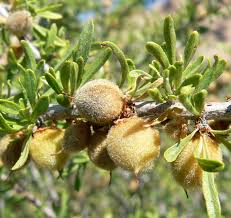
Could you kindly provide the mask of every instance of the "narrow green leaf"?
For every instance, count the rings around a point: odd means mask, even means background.
[[[29,69],[23,72],[23,78],[19,81],[21,81],[21,85],[22,85],[25,91],[26,96],[28,99],[32,107],[35,105],[36,100],[37,84],[36,77],[34,71],[33,71]]]
[[[177,88],[181,85],[182,81],[183,64],[183,61],[176,61],[174,65],[176,68],[176,73],[175,77],[176,79],[174,81],[175,88]]]
[[[77,50],[78,57],[83,57],[84,61],[84,63],[86,63],[88,58],[89,52],[91,48],[91,45],[93,40],[93,36],[94,28],[93,21],[91,20],[85,25],[80,35],[78,46],[78,52]]]
[[[194,131],[184,138],[180,140],[181,141],[177,143],[169,148],[164,152],[164,156],[167,162],[172,162],[176,160],[178,156],[182,151],[184,148],[190,141],[198,130],[199,129],[195,129]]]
[[[226,138],[226,137],[219,135],[215,135],[215,138],[221,143],[230,151],[231,151],[231,141],[228,141]]]
[[[96,57],[94,61],[88,65],[86,65],[84,75],[83,73],[82,81],[81,85],[85,84],[87,81],[91,79],[94,75],[105,63],[109,58],[111,56],[112,52],[111,48],[107,48],[103,50],[102,50],[100,54]]]
[[[131,71],[136,69],[135,63],[134,63],[132,59],[127,59],[127,63],[129,67],[130,72]]]
[[[199,116],[200,114],[196,109],[193,104],[191,100],[191,96],[188,94],[180,94],[179,96],[179,100],[184,106],[187,110],[196,116]],[[184,93],[183,91],[180,92]],[[183,86],[182,90],[184,88]]]
[[[70,65],[70,94],[73,95],[76,89],[78,77],[78,64],[74,62],[71,62]]]
[[[62,66],[72,55],[77,49],[78,48],[78,44],[76,43],[72,45],[70,45],[65,54],[54,68],[55,71],[59,70]]]
[[[53,47],[54,46],[54,42],[57,34],[57,27],[55,23],[53,23],[50,29],[50,31],[48,31],[47,41],[46,42],[46,49],[50,47]]]
[[[198,163],[203,170],[207,172],[219,172],[223,170],[225,166],[224,163],[216,160],[205,159],[201,158],[197,158],[195,159],[199,162]]]
[[[176,94],[179,94],[182,88],[182,87],[190,85],[192,85],[192,87],[196,87],[199,83],[202,76],[201,74],[195,74],[191,76],[184,80],[178,89],[177,88]]]
[[[205,57],[203,56],[198,57],[195,61],[194,61],[188,65],[184,71],[182,73],[183,78],[187,78],[191,76],[196,73],[200,72],[200,71],[203,67],[205,63]]]
[[[32,50],[30,45],[29,42],[28,42],[24,40],[21,41],[21,42],[23,49],[24,47],[25,53],[25,58],[27,65],[27,67],[33,70],[37,69],[36,68],[36,63],[35,56],[33,50]]]
[[[185,68],[187,66],[194,55],[196,51],[197,47],[199,44],[199,33],[196,31],[195,31],[190,34],[192,35],[190,35],[185,47],[184,54],[184,64]]]
[[[60,78],[64,91],[64,92],[68,93],[70,92],[70,88],[69,84],[70,80],[70,71],[69,69],[70,61],[66,61],[63,65],[61,69],[60,70]]]
[[[65,95],[63,94],[59,94],[56,98],[57,102],[61,105],[65,107],[69,107],[70,106],[70,102],[69,98]]]
[[[206,203],[207,210],[208,216],[210,218],[221,218],[221,210],[219,198],[218,194],[214,180],[214,174],[212,173],[207,172],[203,171],[202,182],[202,187],[203,193]]]
[[[148,51],[150,53],[160,62],[164,69],[169,67],[169,61],[167,56],[163,49],[162,50],[161,46],[156,43],[152,42],[148,42],[146,45],[146,48]]]
[[[203,89],[204,90],[202,90],[194,95],[193,94],[193,99],[194,105],[196,110],[201,114],[204,109],[205,102],[206,96],[207,98],[208,93],[207,91]]]
[[[221,60],[218,56],[214,56],[214,59],[215,61],[212,67],[208,68],[203,75],[197,88],[197,91],[199,91],[203,89],[208,89],[209,85],[214,81],[222,74],[225,69],[226,65],[226,61],[222,59]]]
[[[62,88],[54,77],[54,76],[47,72],[43,75],[45,75],[45,78],[49,85],[57,94],[61,94],[62,92]]]
[[[164,101],[164,99],[160,92],[158,88],[152,88],[154,89],[149,89],[148,91],[148,95],[155,101],[159,103],[163,103]]]
[[[42,17],[48,19],[55,20],[62,19],[62,15],[54,12],[48,11],[41,11],[43,12],[39,12],[36,14],[40,17]]]
[[[78,57],[76,61],[78,65],[78,74],[77,85],[77,89],[81,84],[83,75],[85,71],[84,70],[84,61],[83,57],[80,56],[79,59]]]
[[[20,110],[22,109],[19,105],[11,101],[4,99],[0,99],[0,111],[4,113],[10,113],[8,114],[18,115],[19,111]]]
[[[8,133],[12,133],[17,131],[21,128],[17,128],[16,126],[16,128],[11,126],[11,125],[8,124],[8,123],[4,118],[0,112],[0,126],[4,132]]]
[[[166,49],[168,58],[170,63],[173,64],[175,63],[176,59],[176,35],[174,26],[174,22],[171,16],[167,16],[164,21],[164,36],[166,44]]]
[[[24,142],[20,156],[18,160],[12,168],[11,170],[17,170],[23,167],[27,160],[29,155],[29,147],[30,141],[32,137],[30,134]]]
[[[125,82],[127,78],[129,71],[129,67],[125,56],[121,49],[119,47],[113,43],[109,41],[106,41],[100,44],[103,46],[104,46],[108,47],[112,49],[113,53],[117,58],[120,63],[121,67],[121,71],[122,75],[121,80],[119,86],[122,87],[122,86]]]
[[[32,122],[36,121],[39,116],[43,114],[48,110],[49,104],[49,97],[47,96],[44,96],[40,97],[33,110],[31,117]]]

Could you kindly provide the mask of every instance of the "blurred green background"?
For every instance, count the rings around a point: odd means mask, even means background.
[[[97,168],[91,163],[76,165],[72,168],[68,166],[64,173],[63,179],[59,178],[57,174],[39,169],[32,163],[21,171],[11,174],[1,167],[0,180],[0,217],[4,218],[51,217],[67,218],[71,217],[76,218],[176,218],[200,218],[207,217],[203,198],[200,192],[189,192],[189,198],[187,198],[183,189],[175,183],[171,174],[170,168],[161,155],[152,171],[140,177],[139,186],[135,177],[127,172],[117,169],[113,172],[111,185],[109,185],[109,173]],[[165,16],[171,13],[175,21],[177,35],[178,39],[177,44],[179,56],[184,45],[188,35],[194,29],[201,33],[201,43],[196,55],[205,55],[209,57],[218,54],[230,62],[231,52],[231,32],[230,28],[231,22],[231,1],[207,0],[200,1],[196,0],[164,0],[160,1],[144,0],[74,0],[52,1],[42,0],[38,3],[45,7],[48,3],[61,2],[62,6],[56,11],[64,16],[56,22],[59,27],[64,26],[66,30],[66,37],[73,42],[78,38],[82,27],[87,20],[93,18],[95,26],[95,41],[102,41],[109,40],[116,43],[124,52],[126,56],[133,59],[139,69],[147,69],[150,57],[145,50],[146,41],[162,42],[162,23]],[[227,149],[222,146],[226,168],[216,178],[224,217],[231,217],[231,211],[230,207],[231,191],[229,187],[231,176],[231,159]],[[208,101],[224,101],[231,90],[228,84],[231,78],[228,65],[227,70],[216,83],[211,86]],[[162,133],[162,152],[172,142]],[[115,63],[110,65],[110,71],[116,73],[120,67]],[[43,26],[50,26],[44,20]],[[107,72],[107,65],[104,65],[104,72]],[[110,74],[104,75],[110,78]]]

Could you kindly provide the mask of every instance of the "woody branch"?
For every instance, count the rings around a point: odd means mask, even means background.
[[[193,114],[187,111],[187,110],[181,103],[177,102],[169,101],[164,103],[158,104],[152,101],[146,101],[144,102],[135,102],[135,110],[138,116],[143,117],[151,117],[154,119],[158,117],[164,112],[168,109],[170,109],[177,108],[181,110],[180,116],[185,118],[186,119],[193,119],[195,118]],[[205,106],[204,114],[204,118],[208,120],[231,120],[231,101],[226,101],[228,102],[215,102],[207,103]],[[54,105],[50,105],[48,111],[41,117],[45,120],[54,120],[73,119],[79,117],[79,114],[77,109],[75,108],[69,109],[62,106],[61,105],[53,104]]]

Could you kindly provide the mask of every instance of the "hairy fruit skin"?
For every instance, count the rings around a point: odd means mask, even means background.
[[[64,137],[63,150],[69,152],[78,152],[86,148],[88,143],[88,139],[90,138],[91,133],[89,125],[85,122],[79,121],[76,123],[74,123],[69,126],[65,131]]]
[[[89,146],[88,147],[88,155],[91,161],[97,166],[105,170],[111,171],[116,168],[116,166],[114,162],[113,162],[108,154],[107,147],[106,138],[106,134],[97,132],[90,138]]]
[[[193,189],[201,187],[202,183],[202,170],[194,156],[194,151],[198,148],[200,141],[200,137],[202,137],[202,135],[198,134],[196,134],[193,138],[185,147],[174,162],[171,163],[172,171],[172,173],[175,179],[183,188],[188,189]],[[204,134],[204,138],[207,145],[209,156],[210,159],[215,160],[222,161],[222,155],[221,150],[217,142],[207,134]]]
[[[134,172],[136,175],[141,172],[149,170],[153,164],[153,160],[159,156],[160,148],[160,140],[159,133],[156,129],[149,127],[144,127],[145,123],[142,118],[134,117],[124,119],[124,120],[111,128],[108,134],[107,139],[107,145],[108,143],[107,149],[109,155],[116,165],[126,170]]]
[[[32,27],[32,19],[31,14],[27,11],[23,10],[21,11],[17,11],[9,15],[9,16],[6,21],[6,27],[10,32],[19,37],[25,36],[25,35],[31,31]]]
[[[111,123],[114,120],[119,117],[122,111],[123,107],[123,94],[119,87],[110,81],[103,79],[99,79],[97,80],[93,80],[87,83],[80,88],[77,92],[75,96],[75,103],[78,110],[81,115],[82,116],[89,121],[95,124],[102,125]]]
[[[0,143],[0,152],[1,160],[4,166],[9,167],[7,168],[12,168],[18,160],[21,154],[22,149],[24,141],[24,136],[21,136],[16,133],[17,134],[8,134],[1,138]]]
[[[47,128],[38,131],[35,133],[29,145],[30,150],[30,154],[33,160],[39,167],[44,168],[51,170],[62,170],[68,159],[69,155],[65,152],[58,153],[62,149],[64,133],[64,130],[60,129]]]

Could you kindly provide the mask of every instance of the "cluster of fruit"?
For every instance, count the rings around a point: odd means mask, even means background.
[[[106,170],[111,171],[118,166],[124,169],[133,172],[136,176],[140,173],[152,169],[153,161],[159,156],[160,150],[160,140],[159,131],[142,118],[135,116],[134,114],[129,117],[123,118],[122,115],[126,101],[124,95],[117,85],[107,80],[101,79],[91,81],[87,83],[79,89],[75,95],[74,102],[82,118],[74,121],[66,130],[53,127],[40,128],[34,133],[32,138],[29,142],[30,157],[38,166],[52,170],[62,170],[72,153],[78,152],[87,148],[90,160],[97,166]],[[201,133],[198,131],[184,148],[178,156],[176,160],[171,163],[173,175],[178,183],[182,185],[185,189],[195,188],[201,186],[202,180],[202,169],[198,163],[194,156],[195,150],[202,150],[202,140],[206,145],[208,154],[211,159],[221,161],[222,157],[221,151],[217,142],[209,133]],[[24,136],[21,132],[13,135],[7,135],[0,140],[1,155],[3,163],[9,167],[13,166],[19,157],[23,143]],[[175,127],[172,132],[179,129]]]

